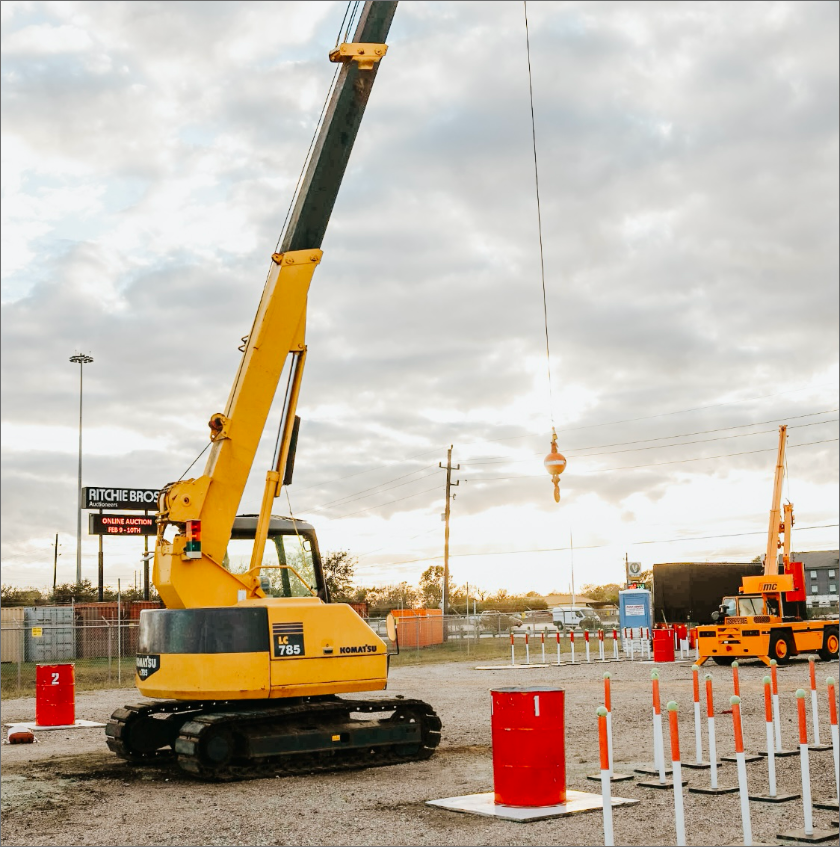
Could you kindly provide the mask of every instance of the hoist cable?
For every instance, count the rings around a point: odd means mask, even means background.
[[[547,307],[542,229],[538,169],[532,77],[530,54],[530,45],[527,12],[527,0],[523,0],[526,40],[526,48],[528,69],[530,104],[535,181],[540,260],[542,287],[548,382],[550,407],[549,411],[552,427],[554,426],[554,410],[551,375]]]

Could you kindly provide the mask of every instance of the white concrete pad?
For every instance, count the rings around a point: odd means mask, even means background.
[[[530,664],[505,665],[497,666],[478,666],[473,669],[477,670],[511,670],[530,669],[556,667],[556,665],[542,664],[535,664]]]
[[[452,811],[491,817],[517,822],[527,822],[565,816],[602,809],[603,805],[602,795],[598,794],[569,790],[567,794],[566,803],[541,807],[519,807],[494,803],[494,792],[467,795],[436,800],[426,801],[426,805],[435,806]],[[639,800],[616,797],[612,797],[612,806],[639,804]]]
[[[19,726],[23,726],[30,730],[42,732],[44,731],[65,730],[80,728],[93,728],[106,726],[107,724],[85,720],[78,720],[73,724],[67,725],[41,726],[33,722],[17,722],[13,724],[8,723],[4,725],[8,727],[14,725]]]

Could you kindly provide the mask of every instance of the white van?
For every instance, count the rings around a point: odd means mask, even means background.
[[[592,629],[597,628],[598,618],[594,610],[588,607],[582,609],[569,606],[560,606],[552,609],[552,616],[554,624],[559,630],[580,628],[587,629]]]

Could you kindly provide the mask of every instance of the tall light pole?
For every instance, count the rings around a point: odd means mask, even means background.
[[[80,390],[79,413],[79,445],[78,468],[77,515],[77,544],[76,567],[76,584],[81,583],[81,544],[82,502],[82,428],[83,366],[94,361],[91,355],[77,353],[68,360],[72,363],[78,363],[80,367]]]

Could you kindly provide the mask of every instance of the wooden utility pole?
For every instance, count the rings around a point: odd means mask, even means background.
[[[55,538],[54,561],[53,586],[53,595],[55,594],[57,578],[57,570],[58,548],[58,533],[56,533]]]
[[[451,474],[453,470],[460,470],[460,464],[453,468],[451,462],[451,458],[453,446],[451,444],[448,450],[447,464],[445,468],[447,472],[446,479],[446,502],[444,515],[445,527],[444,568],[442,601],[443,599],[443,612],[444,616],[449,615],[449,541],[450,529],[449,525],[450,515],[450,499],[451,487],[459,485],[459,481],[452,483],[451,478]],[[439,462],[440,469],[445,467]]]

